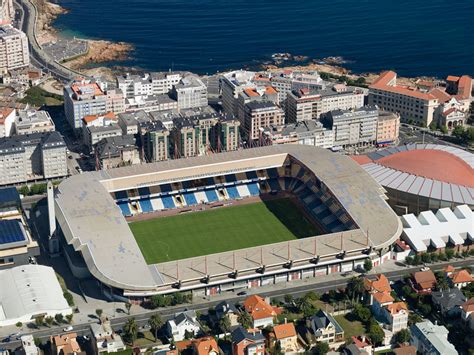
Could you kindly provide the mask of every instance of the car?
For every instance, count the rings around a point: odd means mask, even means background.
[[[247,295],[247,292],[246,291],[242,291],[236,294],[239,296],[243,296]]]
[[[429,271],[430,269],[431,268],[425,266],[421,268],[420,271]]]
[[[2,343],[8,343],[12,340],[11,339],[10,337],[5,337],[7,338],[2,339]]]
[[[73,327],[72,326],[68,326],[63,329],[64,332],[68,332],[73,330]]]
[[[69,154],[68,159],[73,159],[73,157],[74,156],[70,155]]]

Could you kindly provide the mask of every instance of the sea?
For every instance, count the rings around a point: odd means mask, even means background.
[[[271,62],[273,53],[288,53],[305,56],[312,60],[333,56],[343,57],[347,62],[343,65],[356,73],[375,72],[391,69],[404,76],[430,76],[443,77],[447,75],[474,74],[474,0],[55,0],[70,12],[58,18],[54,24],[63,36],[128,42],[135,47],[130,59],[123,62],[110,64],[136,67],[149,71],[187,70],[202,74],[209,74],[233,69],[248,68]]]

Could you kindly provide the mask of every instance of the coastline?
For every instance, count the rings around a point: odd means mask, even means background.
[[[99,64],[108,62],[125,60],[130,58],[130,54],[134,49],[132,45],[124,42],[115,42],[104,40],[81,39],[87,42],[88,46],[88,52],[70,60],[63,62],[62,65],[68,68],[79,71],[88,75],[94,75],[98,74],[106,76],[110,76],[114,74],[111,68],[101,66],[92,68],[86,68],[91,64]],[[45,0],[30,0],[37,6],[39,13],[36,25],[36,34],[38,42],[41,46],[49,42],[54,42],[61,38],[61,35],[52,23],[60,16],[68,13],[68,10],[55,3]]]

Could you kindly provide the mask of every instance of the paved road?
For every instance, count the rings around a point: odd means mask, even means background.
[[[260,295],[276,299],[284,297],[288,293],[295,297],[301,297],[309,291],[314,291],[321,294],[331,290],[337,290],[345,287],[350,276],[345,278],[342,277],[338,280],[334,280],[308,284],[299,286],[270,291],[257,291]],[[223,300],[221,299],[215,300],[211,300],[198,303],[160,309],[159,312],[163,320],[168,320],[176,313],[186,310],[193,310],[198,311],[204,314],[211,308],[215,306]],[[390,281],[397,281],[402,279],[405,275],[419,270],[420,266],[415,267],[401,267],[399,270],[383,273]],[[463,260],[451,261],[429,266],[434,271],[442,270],[445,266],[450,265],[457,267],[474,267],[474,260],[471,258]],[[33,335],[45,342],[50,338],[48,337],[62,332],[62,327],[52,327],[39,330],[32,330]],[[74,324],[74,331],[79,335],[90,335],[90,323]],[[111,323],[114,329],[117,330],[123,327],[129,317],[128,314],[117,318],[111,319]],[[151,314],[158,312],[156,311],[151,311],[137,315],[133,315],[140,327],[146,324]],[[242,301],[246,296],[229,295],[227,299],[228,303],[237,303]],[[20,346],[20,341],[15,340],[7,344],[1,344],[0,347],[4,347],[10,349],[14,349]]]
[[[52,74],[56,78],[65,82],[70,81],[73,77],[78,75],[79,73],[68,69],[53,60],[43,51],[37,41],[34,33],[35,29],[35,22],[37,14],[36,9],[29,0],[14,0],[21,13],[20,15],[19,26],[22,31],[26,33],[29,41],[30,58],[32,64]]]

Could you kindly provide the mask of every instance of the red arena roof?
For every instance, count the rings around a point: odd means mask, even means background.
[[[452,154],[444,151],[427,149],[425,150],[416,150],[401,152],[387,156],[377,160],[378,164],[397,170],[419,176],[430,178],[434,180],[461,185],[470,187],[474,187],[474,171],[466,162]]]

